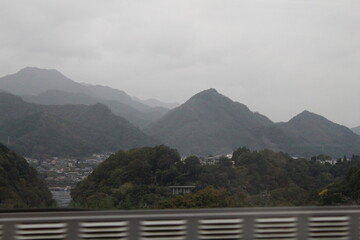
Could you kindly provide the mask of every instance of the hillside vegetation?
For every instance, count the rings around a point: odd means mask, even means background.
[[[39,178],[35,169],[29,166],[25,159],[21,157],[9,150],[3,145],[0,144],[0,209],[17,208],[21,208],[50,207],[55,205],[50,192],[47,187],[44,181]]]
[[[127,152],[119,151],[97,167],[94,172],[74,188],[71,194],[73,198],[73,206],[96,208],[139,209],[144,208],[181,208],[214,207],[272,206],[293,206],[314,205],[324,203],[318,194],[330,184],[342,181],[351,166],[360,166],[360,161],[356,159],[350,162],[340,162],[334,166],[304,159],[293,159],[284,153],[276,153],[270,150],[252,151],[246,148],[240,148],[234,152],[232,159],[224,157],[220,158],[219,163],[214,165],[201,165],[198,157],[194,156],[188,157],[182,162],[177,151],[162,145],[152,148],[145,148],[133,149]],[[168,186],[185,185],[195,186],[194,193],[186,195],[172,196]]]

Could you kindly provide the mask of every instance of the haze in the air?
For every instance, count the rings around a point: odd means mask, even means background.
[[[353,0],[202,0],[168,0],[158,1],[136,0],[129,1],[105,0],[51,0],[1,0],[0,5],[0,76],[16,72],[27,66],[56,69],[77,82],[106,85],[123,90],[129,94],[143,99],[154,98],[169,102],[183,102],[196,93],[209,88],[214,88],[234,100],[246,104],[250,109],[268,116],[274,121],[285,121],[306,109],[324,116],[333,121],[351,127],[360,125],[359,91],[360,87],[360,2]]]

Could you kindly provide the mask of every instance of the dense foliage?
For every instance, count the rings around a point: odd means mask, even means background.
[[[45,207],[49,207],[55,204],[49,191],[44,181],[39,179],[35,169],[29,166],[26,160],[9,150],[4,146],[0,144],[0,208],[22,208]]]
[[[95,171],[73,189],[71,193],[72,197],[77,205],[88,207],[103,208],[110,208],[114,207],[123,209],[140,208],[145,208],[153,205],[159,201],[165,199],[170,196],[167,186],[182,183],[179,180],[181,160],[177,151],[161,145],[153,148],[148,147],[139,149],[133,149],[127,152],[120,151],[112,155],[95,169]]]
[[[346,175],[346,177],[325,187],[319,194],[322,205],[346,205],[350,204],[352,205],[356,205],[360,204],[360,156],[353,156],[351,161],[343,161],[337,165],[342,165],[341,171],[338,171],[337,174]]]
[[[355,159],[351,162],[341,161],[334,165],[326,164],[314,160],[310,161],[305,159],[294,159],[286,154],[273,152],[269,150],[257,151],[251,151],[246,148],[240,148],[233,153],[232,159],[221,157],[216,165],[203,165],[198,157],[191,156],[182,161],[176,150],[161,145],[153,148],[146,148],[134,149],[127,152],[119,151],[97,167],[93,173],[72,191],[73,205],[78,206],[96,208],[112,208],[127,209],[150,208],[238,207],[247,206],[287,206],[316,205],[325,203],[319,193],[330,184],[341,181],[352,166],[356,165],[360,166],[360,162]],[[173,185],[181,186],[185,185],[196,186],[192,194],[172,196],[168,187]]]

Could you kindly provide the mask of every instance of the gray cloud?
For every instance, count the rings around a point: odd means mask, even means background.
[[[0,76],[14,72],[25,66],[35,66],[43,68],[55,68],[76,81],[103,84],[124,90],[130,94],[143,98],[154,97],[162,100],[183,102],[194,93],[212,87],[235,100],[248,105],[252,110],[261,112],[276,121],[285,121],[305,109],[319,113],[336,122],[349,126],[360,125],[360,108],[356,107],[360,99],[358,92],[360,88],[360,25],[360,2],[353,0],[226,0],[164,0],[160,1],[134,0],[130,1],[102,0],[31,0],[1,0],[0,5],[0,27],[1,31],[0,46]]]

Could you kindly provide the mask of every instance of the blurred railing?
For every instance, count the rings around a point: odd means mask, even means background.
[[[264,240],[274,239],[278,240],[303,239],[335,240],[344,239],[359,239],[360,221],[360,207],[336,207],[314,208],[266,208],[222,209],[178,210],[121,211],[80,211],[52,210],[17,212],[0,212],[0,240],[38,240],[43,239],[50,240],[54,239],[85,240],[115,239],[124,240],[194,240],[198,239],[211,240],[259,239]]]

